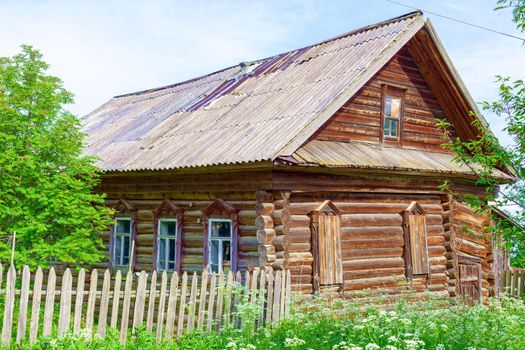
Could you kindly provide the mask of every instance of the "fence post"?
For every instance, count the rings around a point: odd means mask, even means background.
[[[168,303],[166,321],[166,338],[170,340],[173,336],[175,327],[176,311],[176,306],[178,294],[178,284],[179,280],[178,273],[174,272],[171,279],[169,296],[168,299]],[[183,285],[187,279],[186,273],[184,273],[183,278]],[[181,296],[181,304],[182,302],[182,294]]]
[[[128,329],[129,317],[130,306],[131,300],[131,291],[133,279],[133,273],[129,269],[126,276],[123,305],[121,321],[121,326],[120,339],[122,344],[126,343]]]
[[[165,305],[166,298],[167,282],[167,275],[166,271],[163,271],[161,278],[161,287],[160,292],[159,307],[157,317],[157,328],[156,335],[157,341],[160,341],[162,338],[163,327],[164,323]]]
[[[99,314],[97,334],[102,337],[105,335],[106,329],[109,300],[111,277],[110,271],[107,269],[104,274],[101,298],[100,305]]]
[[[82,317],[83,305],[84,292],[85,284],[85,269],[81,268],[78,275],[77,280],[77,286],[75,302],[74,318],[73,325],[73,333],[78,334],[80,330]]]
[[[148,301],[147,320],[146,321],[146,329],[151,332],[153,325],[154,314],[156,297],[157,279],[157,272],[154,270],[152,274],[152,278],[151,278],[149,294]]]
[[[132,328],[132,334],[134,334],[137,327],[139,327],[143,322],[144,314],[145,298],[146,292],[147,276],[145,271],[141,271],[138,281],[135,296],[136,294],[134,309],[134,314]]]

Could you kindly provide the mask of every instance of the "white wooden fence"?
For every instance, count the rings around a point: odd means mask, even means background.
[[[124,278],[119,270],[113,276],[108,269],[100,275],[96,269],[87,274],[83,269],[74,274],[67,268],[59,280],[53,267],[46,274],[39,268],[33,275],[26,265],[19,276],[13,265],[5,272],[0,264],[0,299],[4,301],[1,341],[3,345],[9,345],[15,340],[17,344],[27,339],[32,344],[41,336],[61,336],[68,332],[79,333],[81,328],[104,337],[108,326],[120,331],[121,342],[125,343],[127,336],[141,326],[156,334],[158,340],[178,337],[194,329],[210,332],[219,330],[226,325],[239,326],[243,323],[242,314],[237,312],[244,305],[256,303],[259,311],[251,327],[259,327],[288,316],[290,308],[290,271],[278,271],[274,273],[255,271],[248,273],[209,274],[205,271],[201,275],[184,273],[181,277],[175,272],[170,278],[165,271],[159,277],[156,272],[148,274],[144,271],[136,275],[130,272]],[[5,284],[2,276],[6,272]]]

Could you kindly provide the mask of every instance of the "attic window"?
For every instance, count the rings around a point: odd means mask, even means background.
[[[382,136],[383,140],[392,140],[396,141],[400,140],[400,130],[401,128],[404,103],[404,90],[402,89],[385,85],[383,86],[382,123]]]

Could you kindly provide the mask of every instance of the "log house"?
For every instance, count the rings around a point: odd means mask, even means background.
[[[116,208],[115,223],[102,237],[107,248],[109,267],[177,271],[240,271],[256,266],[271,270],[290,269],[294,291],[305,293],[335,292],[350,296],[363,289],[374,288],[394,295],[411,288],[417,297],[455,298],[462,295],[478,300],[494,292],[494,255],[490,238],[482,233],[488,217],[474,212],[457,197],[439,191],[439,185],[446,179],[455,193],[485,195],[484,189],[475,185],[476,177],[472,170],[452,161],[455,155],[441,146],[447,140],[443,131],[436,127],[436,119],[446,119],[452,124],[451,135],[469,141],[480,134],[471,122],[481,115],[449,59],[431,23],[419,12],[415,12],[359,29],[307,47],[252,62],[246,62],[186,82],[115,97],[82,119],[87,138],[86,154],[99,156],[104,175],[98,190],[107,194],[107,205]],[[504,183],[514,180],[510,171],[496,168],[495,175]],[[466,234],[465,227],[476,234]]]

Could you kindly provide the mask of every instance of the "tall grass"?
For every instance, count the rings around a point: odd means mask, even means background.
[[[429,301],[418,303],[409,303],[401,299],[392,304],[377,303],[338,300],[330,303],[324,300],[303,301],[297,304],[291,317],[277,324],[254,331],[250,320],[257,316],[251,308],[240,309],[247,324],[243,329],[226,328],[220,333],[207,334],[194,332],[183,337],[177,341],[157,343],[153,335],[141,330],[130,337],[125,347],[119,344],[117,332],[111,332],[102,339],[83,334],[74,336],[68,335],[59,339],[41,339],[32,347],[26,344],[21,344],[20,349],[133,349],[141,350],[156,349],[219,349],[242,350],[265,349],[289,349],[372,350],[385,349],[389,350],[402,349],[463,349],[467,350],[480,349],[525,349],[525,304],[520,300],[506,298],[499,300],[491,298],[485,306],[479,304],[469,307],[464,305],[444,306],[443,302]]]

